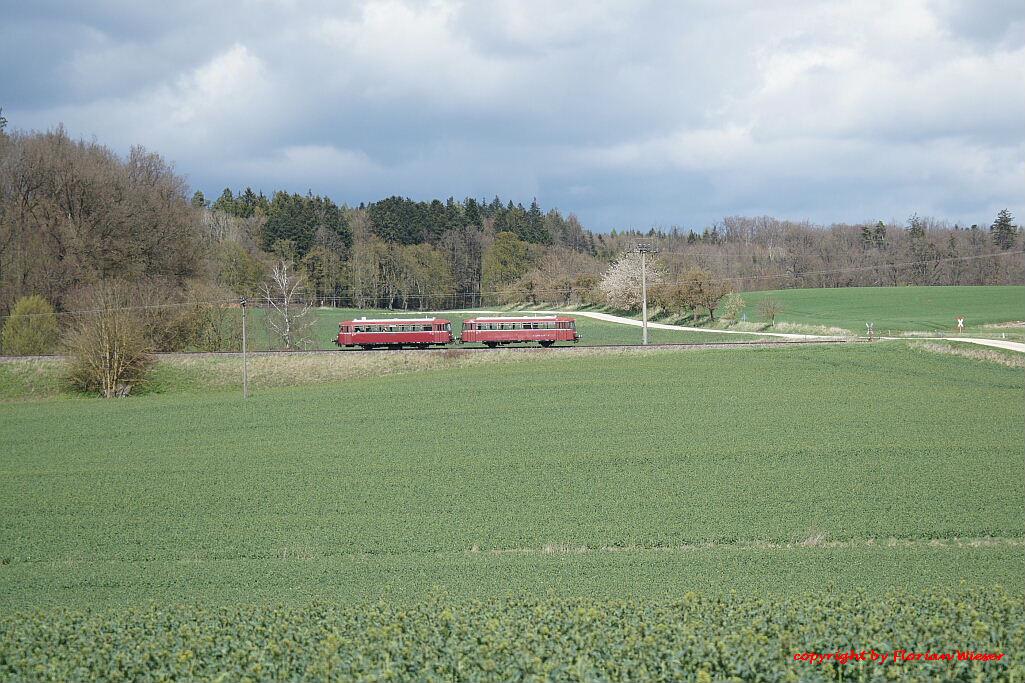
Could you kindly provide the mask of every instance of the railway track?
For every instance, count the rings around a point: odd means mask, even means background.
[[[869,343],[865,338],[838,338],[830,339],[719,342],[664,343],[643,345],[639,344],[568,345],[543,348],[538,346],[504,346],[495,348],[477,347],[437,347],[418,349],[407,348],[401,349],[318,349],[287,351],[283,350],[269,351],[248,351],[248,356],[301,356],[315,354],[359,355],[370,354],[409,353],[490,353],[503,352],[528,353],[570,353],[591,350],[615,350],[634,351],[745,348],[761,348],[803,345],[844,344]],[[167,352],[153,354],[159,358],[236,357],[242,357],[240,350],[219,352]],[[0,362],[32,360],[57,360],[65,357],[60,355],[44,356],[0,356]]]

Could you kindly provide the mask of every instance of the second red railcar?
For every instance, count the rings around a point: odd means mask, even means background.
[[[420,348],[451,343],[453,339],[450,320],[436,318],[402,319],[373,319],[361,318],[341,322],[335,343],[340,347],[352,347],[359,346],[365,349],[371,349],[376,347],[395,348],[411,347]]]
[[[460,340],[461,344],[479,342],[493,348],[499,345],[523,342],[537,342],[546,347],[553,345],[556,341],[570,341],[576,343],[579,339],[575,326],[575,319],[561,316],[521,316],[517,317],[480,317],[464,320]]]

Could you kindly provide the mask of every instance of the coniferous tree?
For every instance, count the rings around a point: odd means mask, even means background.
[[[881,249],[885,243],[886,239],[886,227],[882,220],[876,224],[874,231],[874,236],[876,244],[876,247]]]
[[[993,241],[1001,250],[1008,250],[1015,245],[1017,234],[1017,227],[1013,222],[1013,217],[1009,210],[1005,208],[1000,211],[990,229]]]
[[[466,224],[475,228],[479,228],[482,222],[482,215],[477,201],[473,198],[467,198],[464,205],[464,215]]]
[[[913,238],[921,238],[925,236],[925,225],[923,220],[915,212],[908,220],[906,230],[909,236]]]
[[[220,196],[213,204],[211,208],[215,211],[220,211],[232,215],[236,215],[235,199],[232,190],[229,188],[225,188]]]

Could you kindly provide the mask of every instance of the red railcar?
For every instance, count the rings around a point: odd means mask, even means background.
[[[453,342],[450,320],[436,318],[402,319],[373,319],[362,318],[340,322],[338,336],[335,342],[339,347],[352,347],[359,346],[365,349],[371,349],[375,347],[400,348],[405,346],[424,348],[434,345],[444,345]]]
[[[561,316],[522,316],[518,317],[479,317],[463,321],[460,343],[480,342],[492,348],[502,344],[522,342],[537,342],[546,347],[553,345],[557,341],[568,341],[577,342],[579,338],[575,326],[575,319]]]

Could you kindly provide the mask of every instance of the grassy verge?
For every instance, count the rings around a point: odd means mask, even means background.
[[[999,364],[1014,368],[1025,368],[1025,355],[1019,352],[995,348],[985,347],[968,343],[952,342],[942,341],[920,341],[910,343],[911,348],[925,352],[945,354],[981,361]]]

